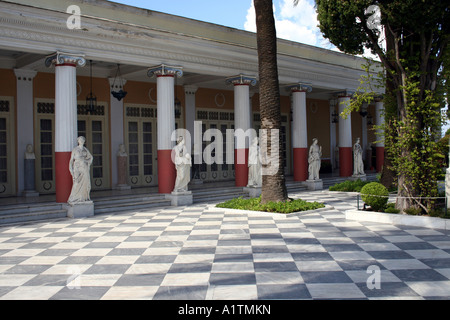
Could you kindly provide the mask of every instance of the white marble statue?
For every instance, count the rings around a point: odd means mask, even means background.
[[[258,144],[258,137],[254,137],[251,145],[249,149],[248,167],[249,167],[248,183],[247,187],[253,187],[258,188],[262,187],[262,166],[260,158],[260,148]]]
[[[90,200],[91,181],[90,180],[90,167],[92,163],[93,159],[91,154],[88,149],[84,146],[85,142],[85,138],[81,136],[77,139],[78,146],[74,148],[72,152],[71,157],[69,164],[69,169],[71,174],[73,178],[73,184],[71,193],[68,202],[71,205],[80,203],[89,202]]]
[[[363,150],[360,144],[360,138],[357,138],[356,142],[353,147],[354,165],[354,176],[360,176],[365,175],[363,159]]]
[[[309,167],[309,179],[307,180],[320,180],[319,175],[320,170],[321,166],[322,148],[322,147],[318,145],[318,140],[314,137],[313,142],[313,143],[310,148],[309,153],[308,159]]]
[[[127,157],[127,154],[126,149],[124,144],[120,144],[119,146],[119,150],[117,154],[117,156],[122,157]]]
[[[177,174],[176,177],[175,186],[173,192],[188,192],[188,185],[190,181],[191,175],[190,171],[192,163],[191,161],[191,157],[185,144],[185,141],[183,137],[180,137],[177,142],[177,144],[174,148],[172,152],[173,152],[173,160],[176,167]]]
[[[35,154],[33,150],[33,145],[29,144],[26,146],[26,150],[24,156],[25,154],[25,159],[30,160],[34,160],[35,158]]]

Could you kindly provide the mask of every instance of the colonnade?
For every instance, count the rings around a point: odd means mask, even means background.
[[[76,144],[77,134],[77,105],[76,82],[76,68],[85,66],[86,60],[82,54],[77,55],[58,52],[47,58],[46,63],[48,67],[55,66],[55,151],[56,199],[58,203],[65,203],[70,195],[72,180],[68,167],[71,152]],[[175,167],[171,159],[171,152],[175,142],[171,139],[175,128],[174,92],[175,84],[175,77],[183,77],[183,67],[160,65],[148,69],[148,77],[157,77],[157,145],[158,181],[159,193],[171,193],[175,184],[176,172]],[[306,181],[308,177],[308,141],[315,137],[307,137],[308,127],[306,109],[306,95],[313,90],[312,86],[304,83],[298,83],[289,86],[292,96],[293,139],[292,143],[294,176],[294,181]],[[251,120],[250,87],[256,85],[256,77],[238,75],[225,80],[234,86],[235,131],[241,128],[244,132],[251,128]],[[340,176],[347,177],[352,176],[352,145],[353,141],[351,125],[351,115],[346,118],[339,117],[339,152]],[[236,186],[243,187],[247,185],[248,177],[248,153],[249,147],[248,140],[243,144],[235,144],[235,176]],[[195,97],[196,87],[189,86],[185,88],[187,113],[186,122],[187,129],[191,132],[195,118]],[[351,99],[353,93],[347,90],[337,94],[337,107],[340,114],[345,107],[345,103]],[[377,170],[381,170],[384,159],[384,145],[380,142],[377,146]],[[383,124],[383,103],[381,99],[376,101],[376,124]],[[335,123],[330,121],[331,130],[330,145],[332,154],[336,143],[336,138],[332,136],[335,129]],[[121,140],[120,134],[122,129],[112,140]],[[330,108],[331,113],[336,106]],[[25,88],[19,90],[31,90]],[[21,104],[18,100],[19,108]]]

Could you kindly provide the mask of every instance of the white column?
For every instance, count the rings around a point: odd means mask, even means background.
[[[367,150],[368,145],[367,128],[367,122],[368,108],[368,104],[366,103],[365,102],[362,106],[361,110],[363,115],[362,118],[362,131],[361,144],[363,151],[363,159],[366,160]]]
[[[58,52],[46,58],[46,66],[55,65],[55,174],[56,196],[56,202],[61,203],[66,203],[70,195],[72,184],[72,178],[68,169],[71,152],[76,145],[77,137],[77,101],[76,78],[76,66],[85,66],[86,62],[83,54],[76,55],[69,53]]]
[[[352,125],[351,114],[348,114],[347,118],[339,117],[339,151],[340,177],[348,177],[352,175],[353,171],[353,152],[352,129]],[[341,114],[347,106],[354,92],[353,92],[347,90],[343,92],[338,94],[338,106],[339,114]]]
[[[148,77],[157,76],[157,111],[158,115],[157,120],[158,127],[157,134],[158,160],[158,177],[159,193],[167,194],[172,192],[174,187],[176,176],[176,170],[171,158],[172,149],[175,145],[175,141],[172,141],[172,134],[175,130],[175,97],[174,92],[175,76],[182,77],[183,73],[182,68],[164,65],[153,67],[148,69]]]
[[[335,120],[339,120],[337,118],[335,119],[336,113],[337,115],[336,108],[336,103],[337,103],[336,99],[330,99],[329,104],[330,102],[330,156],[331,160],[332,168],[335,169],[338,167],[338,160],[336,153],[336,146],[337,148],[336,139],[336,124]]]
[[[190,86],[184,86],[185,96],[185,111],[186,130],[190,133],[191,139],[190,145],[187,145],[190,154],[192,154],[192,149],[194,142],[194,126],[196,111],[196,94],[198,87],[188,85]]]
[[[308,144],[306,100],[306,93],[312,91],[312,87],[308,85],[300,83],[289,87],[292,93],[293,115],[293,144],[294,166],[293,164],[294,172],[294,181],[306,181],[308,178]]]
[[[113,78],[109,78],[110,88],[110,113],[111,129],[111,143],[112,157],[111,155],[112,172],[111,181],[113,188],[118,184],[118,163],[116,154],[118,153],[120,144],[125,144],[124,139],[124,103],[123,99],[119,100],[113,96],[111,92],[123,89],[127,81],[127,80],[120,78],[119,79]],[[118,82],[115,84],[114,82]]]
[[[37,73],[36,71],[23,69],[14,69],[16,77],[17,89],[17,129],[17,140],[18,154],[17,158],[18,170],[18,194],[22,194],[25,189],[24,154],[27,146],[29,144],[34,145],[34,140],[33,105],[34,107],[33,98],[33,80]]]
[[[251,126],[250,85],[256,85],[256,78],[247,76],[241,74],[227,79],[226,82],[234,85],[234,92],[235,130],[243,130],[243,132],[248,133]],[[249,140],[253,137],[249,137],[244,141],[238,138],[235,144],[235,184],[239,187],[245,187],[248,183],[248,160]]]

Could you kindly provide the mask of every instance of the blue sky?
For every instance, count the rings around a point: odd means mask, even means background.
[[[216,0],[114,0],[112,1],[133,6],[176,15],[194,19],[218,24],[240,29],[244,29],[244,23],[246,18],[247,10],[250,8],[252,0],[228,0],[224,1]]]
[[[157,0],[113,0],[116,2],[147,9],[176,15],[248,31],[256,31],[254,10],[253,5],[253,0]],[[322,37],[318,27],[317,15],[314,6],[314,0],[300,0],[298,7],[293,7],[293,0],[274,0],[275,14],[277,29],[277,34],[279,38],[290,40],[329,49],[335,49],[332,45]]]

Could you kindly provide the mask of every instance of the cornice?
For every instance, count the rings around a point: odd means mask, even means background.
[[[83,26],[88,28],[84,30],[70,30],[64,27],[67,15],[53,13],[52,19],[47,19],[43,16],[23,19],[17,18],[17,12],[8,11],[0,12],[0,46],[7,49],[29,52],[41,53],[45,55],[58,51],[82,51],[87,58],[101,61],[134,65],[146,67],[163,63],[171,65],[181,65],[186,71],[227,77],[231,74],[258,74],[258,66],[256,48],[239,46],[223,42],[218,42],[210,39],[198,38],[175,33],[171,34],[160,30],[147,30],[119,25],[109,22],[102,24],[95,20],[88,18],[84,18]],[[296,56],[279,54],[279,65],[280,83],[292,83],[301,79],[311,83],[316,87],[319,82],[323,87],[339,84],[348,88],[358,84],[362,71],[338,65],[333,65]],[[285,42],[292,47],[301,46],[300,44]]]

